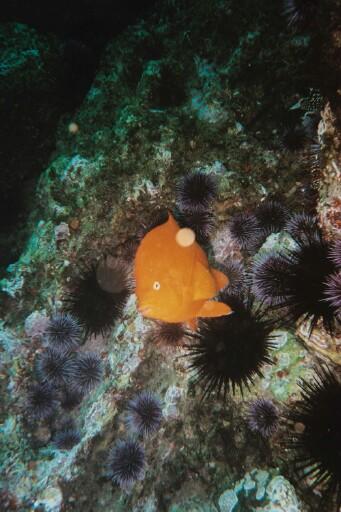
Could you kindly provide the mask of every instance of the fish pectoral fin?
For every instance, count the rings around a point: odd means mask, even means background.
[[[232,313],[232,309],[226,304],[221,302],[211,301],[206,301],[200,309],[198,313],[199,318],[200,317],[217,317],[227,315],[231,313]]]
[[[217,291],[216,288],[216,283],[214,278],[209,269],[203,265],[200,261],[196,260],[193,277],[193,301],[202,300],[211,298],[215,296]]]
[[[194,331],[196,331],[198,326],[198,322],[197,318],[193,318],[189,320],[186,323],[189,328]]]
[[[211,268],[210,270],[215,280],[216,285],[217,287],[217,291],[222,289],[226,287],[229,283],[229,278],[222,272],[216,269]]]

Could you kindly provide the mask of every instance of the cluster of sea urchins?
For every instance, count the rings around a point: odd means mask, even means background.
[[[253,268],[253,291],[257,299],[275,309],[283,310],[286,317],[293,321],[311,319],[310,333],[320,319],[329,333],[333,333],[337,324],[340,307],[340,269],[332,258],[334,244],[323,239],[315,218],[303,214],[299,214],[292,217],[288,222],[286,228],[295,242],[294,248],[266,254],[255,262]]]
[[[127,406],[125,423],[130,436],[127,440],[118,440],[110,452],[107,463],[109,476],[113,482],[124,490],[129,491],[135,482],[143,479],[145,470],[145,452],[143,446],[136,437],[146,438],[158,431],[161,425],[162,417],[162,406],[161,401],[158,396],[149,391],[142,391],[129,401]]]
[[[228,221],[228,225],[231,237],[240,249],[247,254],[254,254],[260,247],[271,233],[279,232],[283,229],[288,219],[288,209],[281,203],[274,199],[267,199],[256,208],[255,212],[250,212],[244,211],[235,213]]]
[[[56,313],[49,320],[45,333],[45,339],[48,345],[36,358],[35,367],[37,382],[30,386],[25,403],[25,409],[30,421],[37,422],[57,419],[60,409],[69,410],[79,405],[85,395],[97,386],[101,380],[103,371],[100,357],[95,352],[81,352],[77,350],[81,339],[81,328],[79,324],[70,314]],[[64,449],[69,449],[80,441],[80,435],[74,424],[55,429],[54,443],[57,448]]]

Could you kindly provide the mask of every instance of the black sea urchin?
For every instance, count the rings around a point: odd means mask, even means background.
[[[127,412],[126,424],[129,430],[133,433],[137,433],[144,437],[148,437],[159,429],[162,421],[162,411],[161,402],[156,395],[148,391],[143,391],[128,403]]]
[[[72,315],[63,313],[55,313],[49,320],[45,334],[48,342],[52,346],[60,349],[69,350],[76,349],[79,345],[81,334],[81,328],[77,320]]]
[[[325,298],[325,284],[329,276],[335,271],[335,267],[328,257],[330,244],[322,239],[319,234],[315,232],[311,235],[305,234],[302,240],[296,238],[296,247],[278,254],[267,257],[254,267],[253,280],[253,290],[258,298],[276,308],[285,308],[291,321],[306,320],[311,319],[310,333],[314,328],[320,318],[329,333],[334,332],[336,310]]]
[[[270,199],[267,199],[256,208],[255,214],[259,224],[262,234],[266,237],[273,233],[281,231],[284,227],[288,218],[288,209],[278,201]]]
[[[124,490],[129,491],[132,486],[137,480],[141,480],[144,478],[145,470],[145,455],[143,447],[136,441],[132,440],[124,441],[120,439],[112,449],[109,456],[108,465],[109,474],[113,482],[120,486]]]
[[[302,477],[309,476],[312,481],[312,487],[320,486],[325,498],[336,496],[337,507],[341,507],[341,384],[334,374],[328,369],[318,369],[312,381],[301,380],[299,384],[302,391],[301,398],[295,405],[287,409],[287,419],[294,425],[300,425],[300,429],[293,429],[286,444],[288,448],[294,450],[295,456],[295,465],[297,470]],[[329,512],[332,509],[328,507]]]
[[[250,429],[251,430],[260,434],[263,438],[268,438],[275,433],[278,427],[279,416],[277,408],[271,400],[261,398],[252,402],[249,406],[247,417],[247,422]]]
[[[263,235],[258,221],[254,214],[242,212],[234,215],[229,219],[228,226],[231,234],[231,238],[238,244],[241,249],[251,253],[256,251],[264,241],[264,235]]]
[[[112,265],[105,260],[98,265],[94,265],[83,273],[76,281],[72,293],[65,299],[66,307],[75,317],[77,317],[84,327],[86,335],[96,335],[100,334],[104,335],[111,330],[118,318],[122,313],[130,293],[125,265],[114,264]]]
[[[48,419],[55,414],[59,404],[57,395],[54,389],[50,385],[45,383],[46,384],[35,384],[31,386],[28,392],[27,397],[25,410],[30,418],[37,421]]]
[[[37,357],[36,364],[36,369],[38,377],[40,381],[47,381],[50,385],[59,386],[65,384],[70,377],[72,370],[72,360],[70,357],[70,352],[63,350],[59,350],[53,347],[49,347]]]
[[[181,211],[187,210],[190,211],[207,211],[211,206],[212,201],[215,199],[217,192],[216,178],[212,175],[199,171],[193,172],[185,176],[176,187],[177,205]]]
[[[103,369],[101,359],[96,353],[92,352],[79,353],[77,358],[73,361],[71,378],[70,380],[72,389],[81,394],[85,394],[91,391],[101,382],[103,374]]]
[[[222,293],[220,299],[232,308],[233,313],[229,315],[205,320],[200,322],[200,331],[192,335],[196,342],[187,346],[189,362],[189,369],[196,373],[195,383],[202,383],[204,388],[203,397],[214,391],[221,392],[225,395],[232,389],[233,394],[238,386],[242,393],[244,385],[248,388],[253,382],[256,375],[262,376],[262,365],[271,364],[270,351],[274,344],[270,333],[274,327],[274,323],[266,319],[264,310],[254,308],[252,299],[249,295],[245,300],[239,297]]]

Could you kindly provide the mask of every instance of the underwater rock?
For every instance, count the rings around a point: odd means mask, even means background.
[[[317,183],[319,194],[319,201],[317,209],[322,227],[327,236],[331,238],[335,237],[340,239],[341,233],[341,154],[340,150],[341,146],[341,134],[337,119],[328,103],[322,112],[322,118],[318,128],[318,137],[324,153],[324,166],[319,171]]]
[[[218,501],[220,509],[221,512],[232,512],[237,509],[236,508],[239,502],[238,497],[235,491],[233,490],[227,490],[219,497],[219,501]]]
[[[24,326],[25,330],[25,334],[30,338],[35,339],[41,339],[45,332],[48,326],[49,320],[47,316],[43,314],[38,311],[34,311],[26,318]]]
[[[274,477],[270,482],[266,490],[266,497],[270,500],[270,504],[260,509],[264,512],[301,512],[302,509],[299,501],[296,495],[295,490],[292,484],[282,476],[279,475]]]
[[[181,346],[176,353],[161,351],[150,337],[151,323],[137,313],[135,296],[131,295],[121,315],[104,335],[90,336],[77,348],[79,352],[96,352],[105,369],[102,381],[81,401],[76,397],[74,414],[83,436],[70,451],[56,449],[48,442],[50,426],[38,436],[42,446],[36,446],[18,404],[34,379],[33,364],[36,352],[40,350],[41,316],[62,310],[62,300],[82,268],[100,261],[107,253],[130,264],[134,257],[133,247],[141,227],[155,220],[154,212],[175,207],[175,184],[191,169],[215,174],[218,184],[218,196],[212,207],[219,223],[207,250],[210,259],[223,263],[233,258],[241,263],[243,257],[228,233],[226,222],[234,211],[250,210],[270,195],[280,193],[297,203],[295,191],[301,179],[300,164],[280,148],[278,141],[283,112],[296,96],[305,64],[306,44],[293,47],[292,37],[281,30],[277,3],[268,1],[266,8],[250,1],[246,10],[229,2],[214,1],[206,3],[162,2],[152,16],[138,23],[107,44],[90,90],[77,111],[61,120],[51,160],[41,175],[35,193],[36,206],[27,224],[28,236],[26,246],[1,283],[5,300],[0,309],[13,332],[1,327],[1,391],[8,396],[1,418],[0,462],[11,493],[46,510],[136,511],[217,512],[219,503],[225,507],[282,507],[296,507],[294,492],[285,478],[269,483],[278,476],[272,468],[278,466],[283,476],[286,469],[277,446],[260,444],[246,431],[241,412],[244,403],[260,395],[286,404],[297,392],[297,379],[309,373],[313,359],[289,331],[277,331],[274,366],[264,366],[264,378],[257,378],[254,388],[223,402],[215,396],[203,405],[186,371]],[[103,466],[109,447],[127,433],[119,418],[125,403],[143,389],[153,389],[163,400],[164,421],[151,441],[143,439],[147,465],[145,480],[125,496],[104,477]],[[292,242],[283,232],[270,235],[260,251],[270,250],[277,244],[287,248]],[[265,466],[237,481],[245,468]],[[60,227],[64,243],[56,244],[56,227]],[[22,336],[24,329],[32,341]],[[26,156],[18,152],[22,163]],[[248,32],[251,25],[258,29]]]
[[[253,469],[250,473],[246,473],[243,479],[236,483],[233,489],[229,489],[222,493],[219,498],[220,512],[235,512],[241,510],[246,497],[254,504],[252,510],[259,512],[302,512],[301,505],[297,497],[293,486],[283,476],[279,475],[272,477],[269,472],[259,469]]]
[[[42,507],[45,512],[60,512],[63,502],[63,495],[61,489],[57,486],[53,487],[47,487],[38,497],[34,505],[34,509],[38,509]]]

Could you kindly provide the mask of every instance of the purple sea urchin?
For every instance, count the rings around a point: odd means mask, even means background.
[[[293,406],[289,407],[286,415],[290,424],[301,424],[303,428],[290,432],[289,437],[285,444],[290,449],[294,451],[296,469],[302,478],[309,476],[313,488],[320,486],[325,500],[330,496],[336,497],[337,512],[341,504],[341,384],[335,375],[328,369],[318,369],[312,381],[301,380],[299,384],[301,389],[301,399]]]
[[[59,386],[65,384],[71,375],[72,369],[72,361],[70,358],[70,352],[63,350],[59,350],[53,347],[49,347],[39,355],[36,361],[36,369],[38,377],[40,381],[47,381],[50,385]]]
[[[161,402],[156,395],[148,391],[144,391],[135,396],[135,398],[129,401],[127,408],[127,413],[126,424],[129,430],[133,433],[137,433],[144,437],[148,437],[159,429],[162,421],[162,411]]]
[[[288,218],[288,212],[287,208],[277,201],[271,199],[267,199],[256,208],[255,215],[256,217],[263,235],[266,237],[273,233],[281,231],[284,227]]]
[[[325,287],[325,296],[327,301],[335,311],[337,316],[341,318],[341,269],[339,271],[329,276],[327,279]]]
[[[80,394],[85,394],[91,391],[102,381],[103,371],[101,359],[96,353],[92,352],[79,353],[77,358],[73,361],[71,378],[70,380],[73,391],[74,390]]]
[[[215,176],[200,171],[193,172],[185,176],[176,187],[177,205],[182,212],[186,210],[191,212],[198,211],[207,211],[210,207],[212,202],[215,198],[217,193],[217,186]]]
[[[285,292],[285,287],[287,267],[287,260],[280,254],[271,252],[256,259],[253,265],[252,272],[252,290],[256,298],[262,303],[269,306],[274,306],[280,304],[284,300]]]
[[[244,300],[240,297],[222,293],[220,299],[231,306],[233,313],[229,315],[201,321],[199,332],[192,334],[195,343],[186,346],[189,360],[189,369],[195,372],[195,383],[202,383],[204,397],[216,390],[219,395],[222,391],[224,395],[232,389],[233,394],[238,386],[242,392],[245,385],[248,389],[256,376],[262,376],[262,368],[264,364],[271,364],[270,352],[274,345],[270,334],[274,327],[274,323],[266,319],[265,311],[259,308],[254,309],[252,297],[248,295]]]
[[[341,239],[337,240],[336,240],[331,244],[329,252],[329,256],[331,260],[336,266],[339,269],[341,269]]]
[[[261,245],[264,240],[264,236],[261,231],[259,223],[255,215],[246,212],[242,212],[234,215],[229,219],[228,226],[231,234],[231,238],[238,244],[241,249],[250,252],[255,252]]]
[[[272,401],[261,398],[251,402],[247,415],[247,422],[250,429],[254,432],[260,433],[262,437],[267,438],[271,437],[276,431],[278,427],[278,422],[279,418],[278,411],[276,407]]]
[[[71,388],[71,390],[69,385],[63,387],[61,395],[61,406],[64,410],[69,411],[79,406],[82,401],[84,397],[84,393],[82,393],[76,390]]]
[[[73,448],[77,444],[80,442],[81,438],[79,431],[71,426],[67,426],[60,430],[55,434],[53,439],[53,443],[58,449],[63,450],[69,450]]]
[[[51,418],[55,413],[57,409],[59,404],[57,395],[54,389],[48,384],[44,383],[45,384],[35,384],[31,386],[28,392],[27,396],[26,405],[25,409],[29,417],[36,421],[45,420]]]
[[[299,213],[291,216],[288,220],[285,226],[286,231],[292,236],[295,241],[308,241],[314,238],[320,238],[321,236],[319,227],[317,222],[317,218],[305,213]]]
[[[238,294],[242,293],[245,287],[246,277],[245,270],[242,262],[236,259],[229,259],[222,264],[215,267],[222,271],[227,277],[228,275],[229,282],[227,286],[228,293],[233,294]]]
[[[132,440],[125,441],[119,440],[110,452],[108,463],[109,474],[113,482],[120,486],[124,490],[129,491],[132,486],[137,480],[141,480],[144,478],[145,470],[145,455],[143,447],[136,441]]]
[[[72,315],[63,313],[55,313],[49,320],[45,334],[48,342],[52,346],[60,349],[69,350],[76,349],[79,345],[81,334],[81,328],[77,320]]]
[[[77,279],[72,292],[65,300],[66,308],[76,317],[77,317],[84,327],[86,335],[96,335],[100,334],[104,335],[111,330],[118,318],[122,313],[130,293],[130,289],[126,274],[126,268],[124,264],[111,268],[104,262],[98,265],[94,265],[88,269]]]

